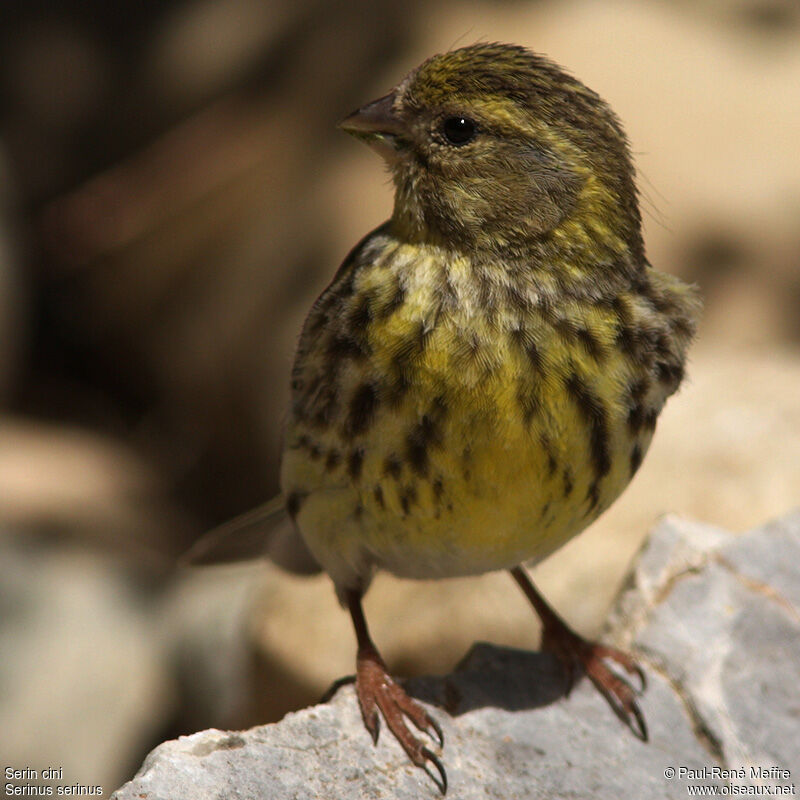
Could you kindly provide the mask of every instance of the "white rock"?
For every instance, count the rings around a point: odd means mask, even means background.
[[[566,699],[564,677],[556,660],[549,655],[478,645],[452,674],[439,678],[419,678],[408,683],[411,693],[427,702],[445,731],[444,755],[452,796],[469,800],[473,798],[587,797],[598,798],[682,796],[690,782],[722,785],[721,780],[669,777],[669,769],[776,767],[787,770],[800,762],[800,743],[796,735],[796,671],[800,658],[800,614],[793,600],[800,581],[800,513],[740,538],[673,518],[664,521],[648,541],[614,617],[614,637],[631,640],[651,680],[641,704],[650,726],[650,743],[641,742],[622,726],[590,683],[582,681]],[[427,775],[411,766],[396,741],[384,731],[375,749],[363,726],[352,687],[346,687],[328,703],[287,715],[281,722],[236,733],[209,730],[163,744],[149,755],[139,774],[112,796],[114,800],[199,800],[215,796],[278,800],[303,797],[370,798],[415,798],[435,795]],[[749,776],[731,781],[741,786],[753,781]]]

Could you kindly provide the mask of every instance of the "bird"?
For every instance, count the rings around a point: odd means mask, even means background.
[[[633,732],[646,741],[647,729],[631,677],[645,678],[633,656],[574,633],[537,590],[523,566],[539,562],[591,524],[622,492],[639,468],[666,400],[680,386],[702,306],[696,288],[652,267],[646,256],[634,166],[622,124],[605,100],[548,58],[516,44],[478,43],[431,56],[382,97],[345,116],[339,126],[382,156],[395,186],[392,217],[357,243],[309,311],[297,345],[281,464],[281,494],[267,505],[219,529],[194,555],[206,562],[221,542],[238,555],[271,529],[267,550],[277,562],[297,571],[325,570],[352,621],[357,641],[355,687],[364,725],[376,744],[382,721],[415,765],[426,771],[444,794],[447,788],[441,725],[390,673],[369,633],[361,601],[376,570],[411,579],[435,579],[508,570],[542,620],[542,645],[560,657],[570,681],[583,671]]]

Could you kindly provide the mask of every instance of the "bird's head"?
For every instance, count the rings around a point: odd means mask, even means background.
[[[431,57],[410,74],[387,95],[359,109],[341,122],[342,129],[367,142],[387,160],[397,189],[393,222],[410,237],[437,240],[459,248],[525,253],[532,240],[558,235],[559,227],[572,220],[608,239],[609,246],[641,246],[639,213],[632,166],[625,137],[616,116],[596,94],[548,60],[515,45],[478,44]]]

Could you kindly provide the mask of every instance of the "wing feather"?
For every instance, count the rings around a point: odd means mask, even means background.
[[[226,522],[204,534],[180,559],[183,566],[204,566],[237,562],[260,558],[268,558],[283,568],[299,574],[312,574],[320,571],[320,567],[309,551],[285,509],[284,497],[278,495],[266,503]]]

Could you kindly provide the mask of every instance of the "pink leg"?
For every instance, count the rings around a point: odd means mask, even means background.
[[[648,741],[646,722],[636,699],[637,693],[631,685],[608,667],[606,661],[615,662],[628,673],[637,677],[643,690],[646,684],[644,672],[630,655],[611,647],[587,641],[570,629],[541,596],[522,567],[518,566],[509,571],[530,601],[543,623],[542,648],[553,652],[564,665],[567,672],[569,690],[572,686],[578,668],[584,672],[607,701],[620,719],[643,741]]]
[[[370,637],[361,605],[361,594],[355,590],[346,594],[348,607],[353,621],[358,643],[356,674],[356,690],[364,723],[374,742],[378,741],[381,715],[389,730],[399,742],[414,765],[424,770],[432,779],[443,794],[447,792],[447,776],[441,761],[410,729],[406,723],[406,717],[419,730],[438,740],[439,746],[443,746],[443,734],[439,725],[420,704],[413,700],[389,674],[385,664]],[[429,764],[433,764],[438,773],[438,778],[430,771]]]

